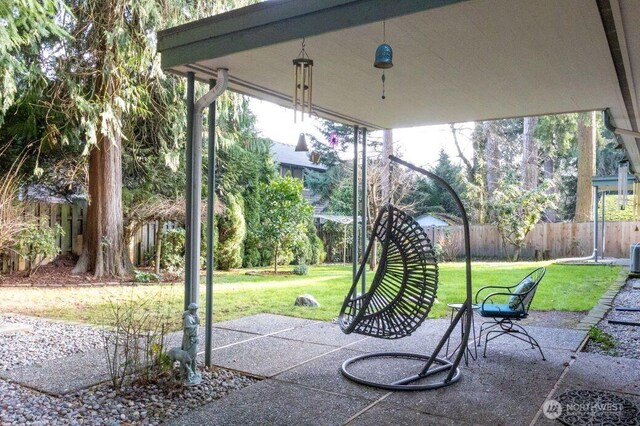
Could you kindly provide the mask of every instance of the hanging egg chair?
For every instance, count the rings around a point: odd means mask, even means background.
[[[391,204],[387,204],[379,212],[373,227],[370,240],[348,294],[343,303],[338,319],[339,324],[344,334],[355,333],[376,338],[397,339],[411,335],[426,319],[436,298],[439,280],[437,259],[431,242],[422,227],[410,216]],[[471,327],[472,297],[469,227],[466,212],[458,196],[448,183],[438,176],[391,155],[391,161],[409,168],[430,178],[452,195],[461,214],[464,230],[466,265],[466,299],[431,354],[422,354],[395,352],[379,352],[357,356],[342,363],[342,374],[349,379],[362,384],[390,390],[418,390],[435,389],[455,383],[462,376],[458,366],[466,349]],[[369,377],[366,373],[380,373],[380,369],[386,369],[394,359],[401,359],[425,362],[418,372],[391,382]],[[379,264],[373,279],[363,290],[362,294],[357,293],[361,277],[371,255],[373,245],[377,242],[382,248]],[[461,320],[463,335],[459,349],[453,360],[438,356]],[[360,368],[357,375],[352,370],[353,364],[383,359],[384,363],[372,363],[370,368]]]

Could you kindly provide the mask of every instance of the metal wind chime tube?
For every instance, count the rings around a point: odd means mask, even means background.
[[[625,163],[620,163],[618,170],[618,204],[621,210],[624,210],[628,202],[628,163],[624,162]]]
[[[301,121],[304,121],[304,114],[310,115],[312,106],[312,91],[313,69],[313,60],[310,59],[305,49],[305,40],[303,39],[302,44],[302,48],[297,58],[293,60],[294,70],[294,94],[293,99],[294,119],[294,123],[297,123],[298,106],[301,114]]]

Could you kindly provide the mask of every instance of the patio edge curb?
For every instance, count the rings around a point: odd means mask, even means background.
[[[613,301],[621,289],[627,282],[629,273],[629,269],[625,267],[621,271],[619,275],[616,279],[609,287],[602,296],[598,302],[580,322],[574,329],[585,331],[589,331],[591,327],[596,325],[600,322],[613,306]]]

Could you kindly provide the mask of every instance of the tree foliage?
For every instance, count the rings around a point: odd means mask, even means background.
[[[444,213],[451,214],[456,216],[460,213],[451,195],[433,181],[427,178],[421,176],[416,179],[414,190],[410,196],[410,200],[413,205],[416,217],[427,213]],[[466,189],[464,185],[462,171],[460,167],[452,163],[447,153],[441,148],[437,164],[431,171],[448,182],[461,198],[466,198]]]
[[[277,273],[277,267],[280,257],[284,251],[292,249],[300,240],[306,238],[306,225],[312,214],[313,208],[302,196],[302,182],[289,176],[275,178],[268,184],[261,184],[261,207],[262,224],[260,230],[260,237],[264,244],[273,248],[273,259],[274,269]]]
[[[514,249],[513,260],[518,260],[527,235],[539,221],[542,214],[547,208],[554,206],[555,196],[547,194],[545,184],[530,190],[523,190],[519,182],[511,176],[507,176],[498,189],[492,196],[489,207],[495,218],[498,229],[504,242],[512,245]]]

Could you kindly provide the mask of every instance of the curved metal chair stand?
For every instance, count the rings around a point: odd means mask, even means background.
[[[411,335],[425,320],[435,299],[438,282],[438,266],[433,248],[425,232],[414,219],[390,205],[386,205],[379,213],[373,228],[372,235],[348,295],[345,299],[338,319],[342,331],[347,334],[356,333],[377,338],[396,339]],[[450,193],[460,211],[464,227],[466,266],[466,298],[462,307],[455,316],[431,355],[399,352],[380,352],[367,354],[348,359],[342,364],[341,371],[346,378],[362,384],[389,390],[422,390],[435,389],[455,383],[460,379],[461,373],[458,367],[467,348],[472,322],[472,297],[469,224],[465,209],[458,196],[448,183],[436,175],[393,156],[389,156],[391,161],[409,168],[430,178]],[[394,359],[416,360],[425,363],[423,367],[413,374],[390,383],[384,383],[354,374],[351,369],[354,364],[371,359],[390,361]],[[357,287],[376,239],[382,244],[382,252],[380,262],[374,277],[366,292],[357,296]],[[464,334],[457,354],[453,360],[438,356],[463,317]],[[445,371],[446,375],[434,376]]]

